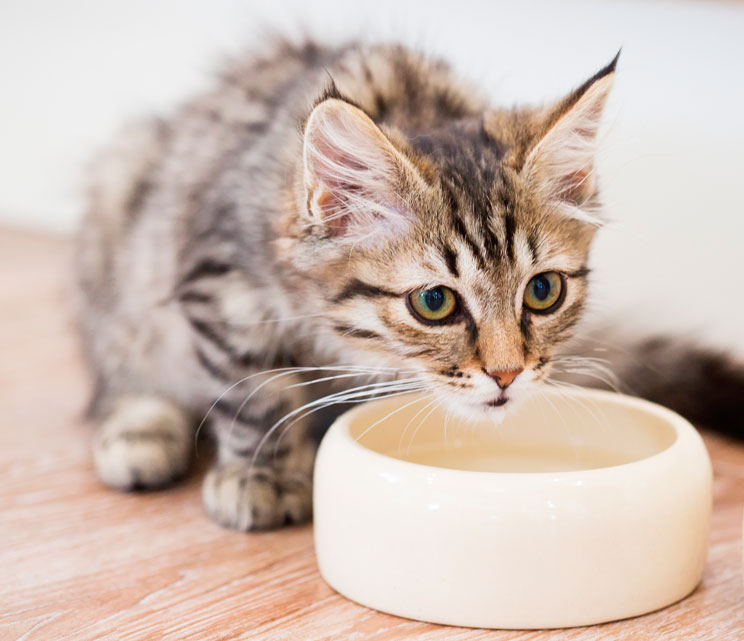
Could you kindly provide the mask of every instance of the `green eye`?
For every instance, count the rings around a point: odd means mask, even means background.
[[[539,313],[548,313],[553,311],[563,302],[564,286],[563,279],[559,273],[555,272],[544,272],[533,277],[527,285],[524,295],[524,304],[529,310]]]
[[[452,316],[455,312],[457,308],[457,299],[455,293],[449,288],[442,286],[438,286],[433,288],[417,290],[408,295],[408,300],[409,306],[414,316],[419,320],[430,323],[435,323],[443,321]]]

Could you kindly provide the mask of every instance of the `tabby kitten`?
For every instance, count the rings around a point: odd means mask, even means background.
[[[444,64],[398,46],[296,47],[282,44],[265,57],[247,59],[226,70],[212,90],[184,105],[171,119],[139,123],[98,159],[78,251],[82,334],[96,380],[93,411],[99,423],[94,442],[94,463],[103,482],[117,489],[156,488],[170,483],[186,472],[198,421],[206,414],[217,443],[217,460],[202,484],[206,511],[221,524],[246,531],[306,520],[311,514],[311,479],[315,445],[308,433],[309,411],[326,405],[309,376],[358,384],[357,375],[378,380],[329,399],[347,401],[417,389],[432,390],[462,414],[499,418],[547,377],[557,347],[570,336],[586,305],[589,246],[601,220],[592,158],[600,118],[613,81],[616,59],[563,99],[541,108],[493,108]]]

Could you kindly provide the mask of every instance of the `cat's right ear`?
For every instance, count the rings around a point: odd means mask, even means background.
[[[323,225],[330,236],[356,240],[388,231],[395,232],[408,223],[409,216],[399,195],[417,175],[410,162],[396,148],[382,131],[361,109],[339,98],[328,98],[316,105],[305,126],[303,154],[307,212],[312,223]]]

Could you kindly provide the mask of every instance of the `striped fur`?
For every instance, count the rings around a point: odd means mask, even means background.
[[[96,163],[89,210],[80,231],[79,270],[82,336],[97,381],[93,409],[104,430],[95,443],[98,469],[105,482],[120,488],[163,485],[185,471],[188,447],[167,445],[174,437],[145,439],[147,430],[182,434],[206,414],[218,444],[218,460],[204,483],[205,508],[219,523],[245,530],[272,527],[309,517],[313,448],[308,419],[297,412],[291,429],[266,432],[319,395],[300,369],[260,374],[273,368],[306,366],[383,368],[401,378],[412,371],[417,385],[433,390],[459,412],[498,417],[548,375],[555,349],[572,334],[585,306],[588,254],[597,227],[599,206],[590,153],[615,62],[566,98],[542,108],[494,109],[444,64],[398,46],[348,46],[332,50],[310,43],[300,46],[279,44],[264,56],[246,58],[225,69],[211,90],[187,103],[166,120],[147,121],[130,130]],[[410,291],[441,284],[455,290],[459,299],[458,313],[447,324],[429,325],[416,321],[405,301]],[[536,315],[523,308],[522,297],[527,281],[544,270],[564,273],[567,294],[554,314]],[[505,393],[490,372],[524,369]],[[144,473],[141,466],[160,460],[157,470]]]

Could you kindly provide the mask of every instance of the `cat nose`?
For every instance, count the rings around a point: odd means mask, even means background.
[[[504,370],[496,370],[488,371],[487,373],[497,384],[501,389],[505,389],[511,385],[515,379],[523,370],[523,368],[516,368],[518,369]]]

